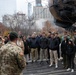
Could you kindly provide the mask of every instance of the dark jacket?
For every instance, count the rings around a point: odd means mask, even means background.
[[[62,54],[66,54],[67,47],[68,39],[67,38],[66,43],[64,39],[61,44],[61,48]]]
[[[40,39],[39,46],[40,44],[40,48],[44,49],[48,48],[48,39],[45,37],[41,37]]]
[[[30,48],[30,43],[31,37],[30,37],[26,39],[27,43],[27,44]]]
[[[66,53],[67,55],[71,55],[75,53],[74,46],[73,44],[67,44],[67,48]]]
[[[59,45],[59,43],[57,39],[55,38],[49,38],[49,45],[48,43],[49,49],[53,50],[57,50],[57,49]]]
[[[76,34],[74,37],[74,43],[76,47]]]
[[[60,37],[55,37],[58,41],[58,42],[60,45],[61,41]]]
[[[38,46],[37,37],[33,38],[31,38],[30,41],[30,48],[37,48]]]
[[[37,36],[36,38],[37,40],[38,48],[40,48],[40,43],[39,45],[41,36]]]
[[[30,53],[30,49],[27,43],[27,41],[24,41],[24,54],[29,54]]]

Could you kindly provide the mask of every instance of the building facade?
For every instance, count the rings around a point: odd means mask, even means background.
[[[35,20],[40,19],[53,19],[53,17],[50,12],[49,9],[49,8],[42,7],[34,6],[33,9],[33,15]]]
[[[42,6],[42,1],[40,0],[36,0],[36,6]]]
[[[28,6],[28,17],[29,19],[32,14],[31,10],[32,12],[32,5],[29,1]]]

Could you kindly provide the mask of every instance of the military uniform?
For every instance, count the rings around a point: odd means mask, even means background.
[[[9,43],[8,43],[1,47],[0,52],[0,75],[20,75],[23,69],[25,68],[26,64],[24,56],[22,49],[15,44],[16,43],[11,42]]]
[[[0,43],[0,48],[1,48],[3,44],[1,40]]]

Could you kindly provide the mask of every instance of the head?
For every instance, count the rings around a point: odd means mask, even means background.
[[[35,38],[37,36],[35,31],[32,35],[32,38]]]
[[[31,38],[31,35],[29,35],[25,38]]]
[[[42,32],[42,36],[45,37],[46,37],[46,33],[44,32]]]
[[[18,40],[22,40],[23,38],[23,36],[18,36]]]
[[[53,32],[51,35],[51,38],[54,38],[55,36],[55,34]]]
[[[48,37],[51,37],[51,32],[48,32]]]
[[[70,41],[69,39],[68,44],[72,45],[73,44],[71,40]]]
[[[64,38],[64,40],[67,40],[67,35],[65,35]]]
[[[67,35],[67,31],[64,31],[64,35]]]
[[[18,35],[16,32],[10,32],[9,34],[9,38],[11,42],[17,41]]]
[[[38,32],[38,36],[41,36],[42,35],[41,32]]]
[[[21,31],[18,31],[18,34],[21,35]]]
[[[26,36],[23,36],[23,40],[26,40]]]
[[[58,33],[55,33],[55,37],[59,36],[58,35]]]

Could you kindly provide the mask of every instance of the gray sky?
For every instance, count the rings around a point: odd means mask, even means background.
[[[16,10],[17,6],[16,8],[16,0],[0,0],[0,21],[3,19],[1,17],[5,14],[13,14]]]
[[[27,14],[25,15],[29,14],[27,12],[28,6],[28,2],[31,2],[32,4],[32,10],[34,5],[35,7],[35,0],[0,0],[0,22],[2,20],[2,16],[5,14],[13,14],[17,12],[21,12]],[[42,0],[42,5],[45,6],[48,4],[48,0]]]

